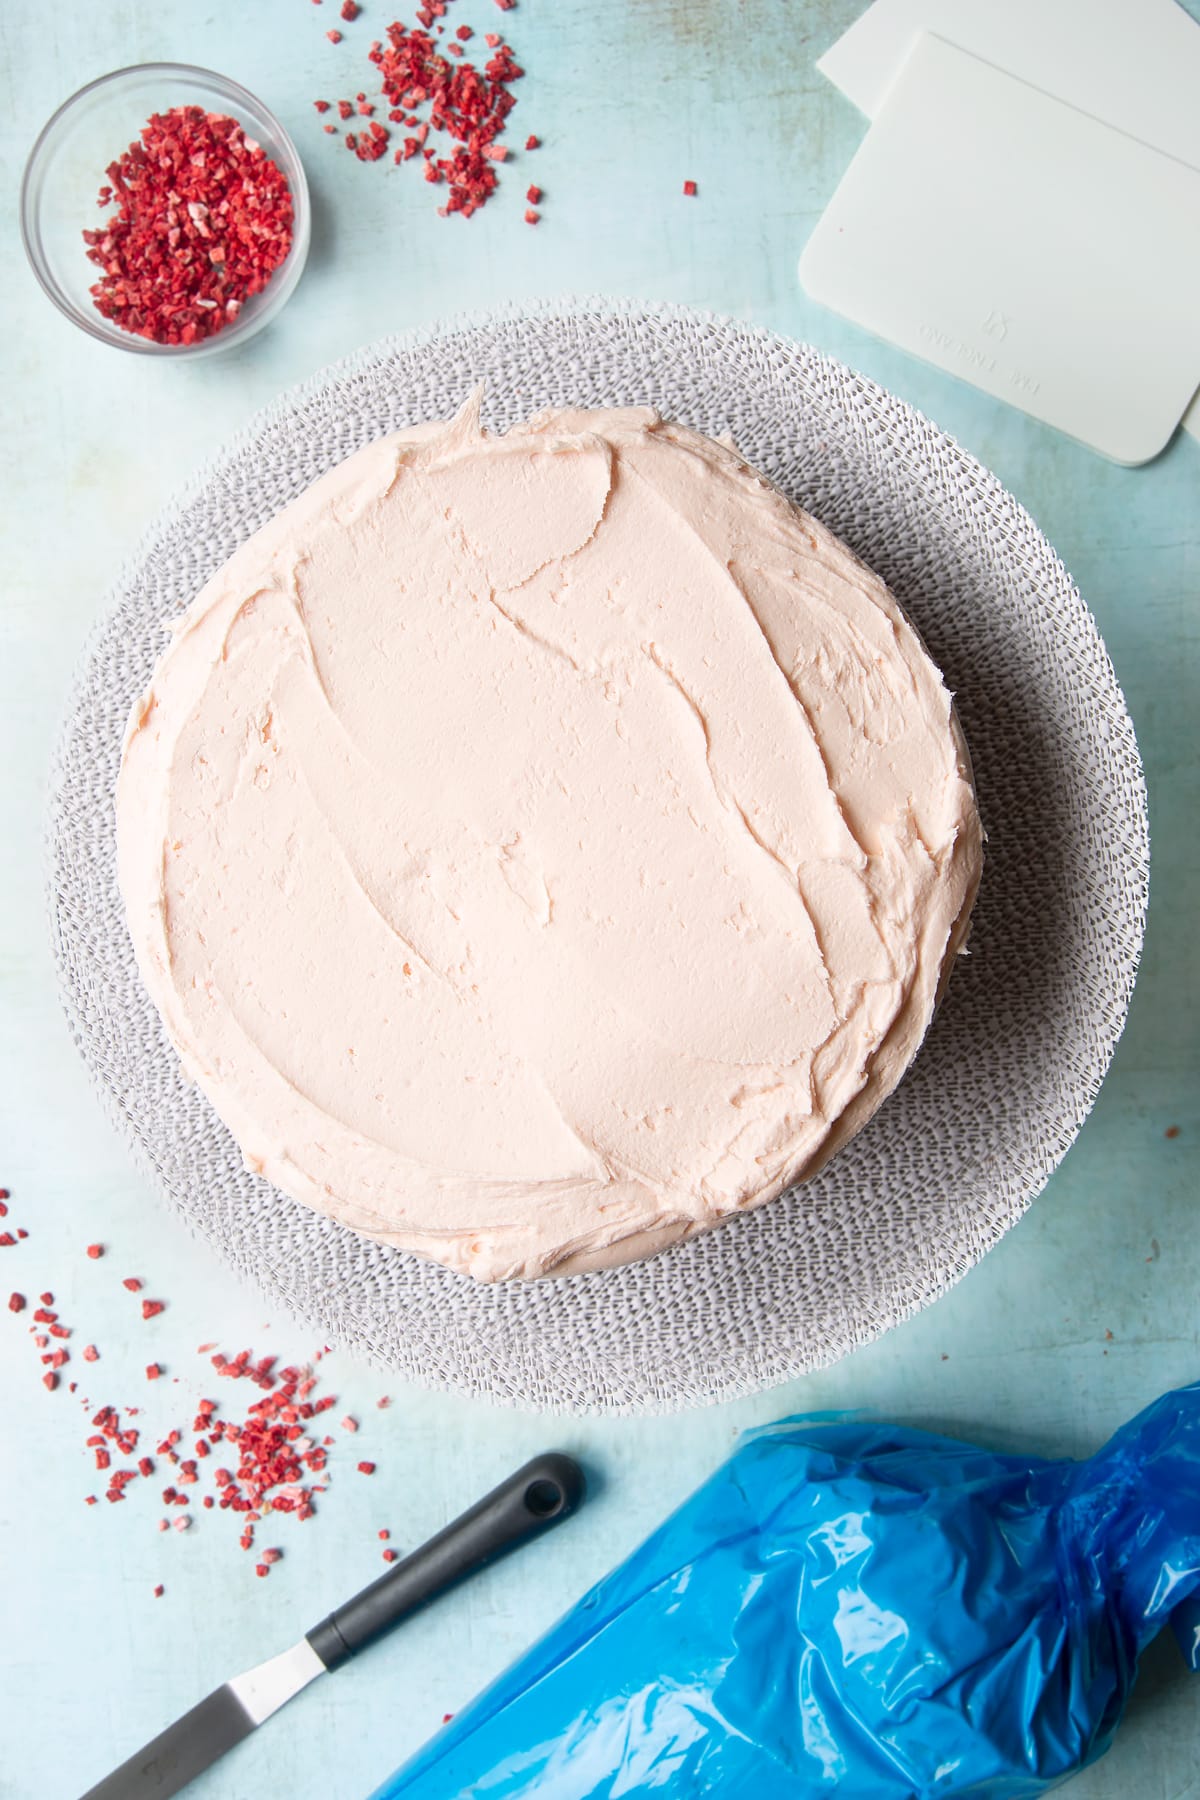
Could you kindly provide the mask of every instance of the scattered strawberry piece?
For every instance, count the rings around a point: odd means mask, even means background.
[[[54,1303],[54,1296],[52,1292],[47,1291],[40,1295],[41,1304],[45,1307],[52,1307]]]
[[[143,1320],[148,1320],[162,1313],[165,1308],[165,1303],[158,1300],[143,1300],[141,1307]]]
[[[87,1246],[86,1253],[89,1258],[95,1260],[100,1258],[104,1253],[104,1246],[98,1242]]]
[[[385,1562],[391,1563],[397,1560],[398,1553],[395,1549],[387,1548],[382,1551],[382,1557]]]
[[[0,1247],[11,1247],[15,1246],[17,1239],[9,1232],[5,1231],[4,1233],[0,1233]]]
[[[331,44],[338,45],[342,40],[342,33],[335,29],[327,31],[326,35]]]
[[[165,1590],[163,1584],[157,1584],[153,1589],[153,1597],[158,1598],[162,1597]]]
[[[343,1429],[351,1433],[357,1432],[359,1428],[358,1422],[352,1416],[346,1415],[340,1422]]]
[[[683,194],[688,197],[694,197],[697,193],[697,183],[693,180],[685,180],[683,184]]]
[[[46,1372],[42,1377],[43,1385],[51,1392],[58,1386],[59,1378],[57,1373],[51,1370]]]
[[[25,1296],[15,1291],[10,1294],[8,1302],[8,1309],[13,1313],[18,1313],[24,1310],[26,1305]]]
[[[90,1344],[84,1347],[82,1354],[84,1360],[88,1362],[93,1363],[99,1360],[99,1353],[95,1345]]]
[[[530,134],[525,143],[525,151],[531,151],[540,147],[541,140],[535,134]]]
[[[361,1461],[356,1465],[359,1472],[369,1476],[375,1472],[376,1464],[370,1461]]]
[[[528,208],[523,215],[526,223],[533,225],[538,223],[540,216],[539,212],[533,208]]]
[[[152,1363],[146,1366],[145,1372],[147,1380],[155,1380],[159,1379],[162,1373],[161,1365],[157,1363]]]
[[[535,185],[531,185],[528,189],[526,195],[527,202],[534,207],[540,204],[542,197],[542,190]]]
[[[258,1578],[266,1578],[269,1574],[269,1565],[260,1561],[255,1565],[255,1573]]]
[[[144,1284],[140,1278],[130,1277],[123,1279],[122,1285],[129,1291],[135,1293],[139,1292]]]
[[[344,0],[340,13],[341,18],[347,22],[355,22],[361,11],[361,7],[356,0]]]
[[[387,1541],[390,1537],[390,1530],[387,1528],[383,1528],[378,1531],[378,1538],[382,1541]]]
[[[183,1532],[190,1528],[192,1521],[190,1515],[184,1514],[173,1521],[174,1529],[178,1532]]]

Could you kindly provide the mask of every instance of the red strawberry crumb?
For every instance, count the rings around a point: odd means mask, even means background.
[[[338,45],[342,40],[342,35],[340,31],[334,29],[327,32],[326,35],[331,44]]]
[[[95,1260],[100,1258],[104,1253],[104,1246],[98,1242],[87,1246],[86,1253],[89,1258]]]
[[[59,1379],[58,1374],[53,1371],[47,1371],[42,1378],[43,1384],[49,1391],[53,1391],[58,1385]]]
[[[144,1477],[149,1477],[153,1475],[155,1466],[153,1461],[148,1455],[139,1459],[138,1465],[139,1473]]]
[[[376,1467],[376,1463],[369,1461],[360,1461],[357,1465],[358,1472],[368,1476],[374,1474]]]
[[[269,1574],[269,1566],[264,1562],[258,1562],[255,1567],[255,1573],[258,1578],[266,1578]]]
[[[530,134],[525,143],[525,151],[531,151],[540,147],[541,140],[535,135]]]
[[[501,35],[494,33],[487,33],[485,36],[485,44],[491,48],[498,48],[503,42]]]
[[[382,1551],[382,1557],[385,1562],[390,1563],[394,1562],[397,1558],[398,1553],[395,1549],[387,1548]]]
[[[211,1352],[217,1348],[215,1342],[211,1343],[205,1343],[198,1347],[197,1354],[203,1355]]]
[[[289,252],[292,240],[292,197],[285,175],[234,118],[192,104],[153,114],[134,143],[107,167],[108,182],[98,193],[100,207],[118,206],[99,228],[82,232],[87,256],[103,273],[90,289],[97,311],[133,335],[185,347],[216,334],[236,318],[244,301],[261,289]]]
[[[190,1515],[184,1514],[173,1521],[174,1529],[178,1532],[186,1531],[190,1526],[192,1522]]]
[[[326,134],[335,135],[337,127],[332,123],[328,123],[322,128]]]
[[[153,1597],[158,1598],[162,1597],[165,1590],[163,1584],[157,1584],[153,1590]]]
[[[284,1552],[278,1548],[269,1548],[262,1551],[261,1556],[263,1562],[269,1565],[273,1565],[281,1560]]]
[[[312,103],[316,111],[320,114],[322,114],[330,110],[330,103],[325,100],[318,99]]]
[[[387,1409],[391,1404],[391,1397],[386,1394],[377,1400],[376,1405],[379,1410]]]
[[[158,1300],[143,1300],[141,1308],[143,1319],[148,1320],[163,1312],[165,1304]]]
[[[514,9],[516,5],[516,0],[494,0],[499,9],[506,12]]]
[[[26,1305],[25,1296],[15,1291],[10,1294],[8,1302],[8,1308],[10,1312],[17,1313],[23,1311]]]
[[[40,1295],[41,1304],[46,1307],[51,1307],[54,1303],[54,1296],[52,1292],[47,1291]]]
[[[534,225],[539,222],[540,215],[536,209],[532,208],[528,208],[524,214],[524,220],[529,224]]]
[[[344,0],[340,13],[341,18],[347,22],[352,22],[360,15],[361,7],[356,0]]]
[[[161,1365],[154,1363],[147,1365],[145,1371],[147,1380],[155,1380],[159,1379],[162,1373]]]
[[[99,1360],[99,1353],[95,1345],[88,1344],[83,1350],[82,1355],[84,1360],[88,1362],[93,1363]]]
[[[347,1415],[340,1422],[343,1429],[351,1433],[357,1432],[359,1428],[358,1422],[351,1416]]]
[[[0,1247],[13,1247],[18,1240],[8,1231],[0,1234]]]
[[[24,1240],[28,1238],[28,1231],[23,1228],[18,1228],[16,1236],[17,1235],[18,1240]]]
[[[528,189],[526,195],[527,202],[532,206],[536,207],[540,204],[542,197],[542,190],[535,185],[531,185]]]
[[[387,1528],[383,1528],[378,1531],[378,1539],[386,1542],[390,1537],[390,1530]]]
[[[85,1505],[92,1506],[98,1504],[98,1499],[96,1495],[90,1495],[85,1497]]]
[[[688,197],[694,197],[697,193],[697,183],[693,180],[685,180],[683,184],[683,194]]]
[[[143,1285],[141,1279],[133,1277],[123,1279],[122,1285],[129,1291],[135,1293],[140,1291]]]
[[[474,33],[472,29],[469,25],[463,24],[458,27],[455,34],[458,40],[465,43],[473,37]]]

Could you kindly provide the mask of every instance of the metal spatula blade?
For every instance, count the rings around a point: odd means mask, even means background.
[[[569,1456],[550,1454],[532,1460],[444,1530],[326,1618],[293,1647],[220,1686],[84,1795],[82,1800],[167,1800],[242,1740],[318,1676],[338,1666],[430,1600],[483,1566],[541,1533],[576,1510],[586,1492],[581,1469]]]

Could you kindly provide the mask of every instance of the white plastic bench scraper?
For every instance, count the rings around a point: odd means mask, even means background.
[[[932,35],[921,36],[878,107],[876,119],[803,252],[799,275],[809,294],[888,340],[1012,403],[1121,463],[1143,463],[1163,449],[1200,382],[1200,172]]]
[[[922,32],[931,33],[1163,152],[1200,169],[1200,23],[1175,0],[1001,0],[874,0],[815,66],[869,118],[874,118],[893,80]],[[1181,423],[1200,439],[1200,396],[1198,392]]]

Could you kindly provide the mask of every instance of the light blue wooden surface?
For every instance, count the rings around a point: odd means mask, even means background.
[[[795,259],[863,131],[863,121],[813,70],[814,58],[856,15],[859,0],[527,0],[502,21],[528,70],[512,136],[537,131],[546,147],[506,175],[504,196],[470,224],[441,220],[414,171],[362,168],[322,134],[310,100],[356,92],[362,49],[393,11],[373,5],[337,51],[325,42],[335,0],[154,0],[0,7],[0,147],[5,172],[2,491],[5,517],[0,724],[0,1176],[29,1240],[0,1254],[0,1294],[51,1288],[82,1342],[103,1346],[86,1389],[99,1399],[136,1400],[152,1354],[193,1394],[205,1391],[194,1346],[208,1339],[303,1357],[315,1346],[231,1282],[137,1178],[99,1111],[60,1020],[46,939],[39,848],[45,769],[70,672],[105,587],[157,508],[193,467],[279,389],[376,336],[509,297],[590,290],[698,303],[813,340],[911,399],[995,469],[1047,530],[1101,621],[1147,758],[1154,848],[1151,926],[1130,1024],[1091,1122],[1027,1220],[940,1305],[833,1370],[757,1399],[662,1422],[543,1421],[394,1387],[391,1410],[375,1412],[381,1379],[337,1356],[326,1363],[378,1475],[339,1474],[317,1520],[277,1536],[288,1554],[264,1583],[211,1516],[186,1536],[158,1537],[148,1496],[86,1510],[94,1482],[80,1414],[67,1394],[46,1395],[23,1323],[0,1309],[0,1796],[68,1800],[220,1679],[283,1645],[380,1568],[377,1526],[411,1545],[538,1446],[579,1452],[603,1479],[585,1515],[540,1550],[491,1574],[315,1690],[194,1788],[198,1800],[363,1795],[714,1466],[740,1427],[800,1408],[852,1406],[1047,1451],[1084,1453],[1162,1388],[1198,1377],[1196,813],[1197,603],[1200,586],[1200,444],[1180,439],[1150,468],[1121,470],[820,310],[797,289]],[[94,346],[52,311],[23,266],[14,217],[18,172],[33,131],[70,90],[115,65],[153,58],[192,60],[240,78],[283,116],[305,156],[316,203],[315,250],[300,290],[276,326],[240,354],[171,368]],[[1070,1790],[1080,1800],[1180,1800],[1200,1794],[1200,1690],[1161,1646],[1115,1752]],[[132,1271],[172,1302],[163,1318],[145,1326],[118,1281]],[[489,30],[502,22],[489,0],[456,0],[455,17]],[[519,220],[529,179],[546,189],[545,222],[533,231]],[[83,1251],[97,1237],[112,1247],[98,1264]]]

